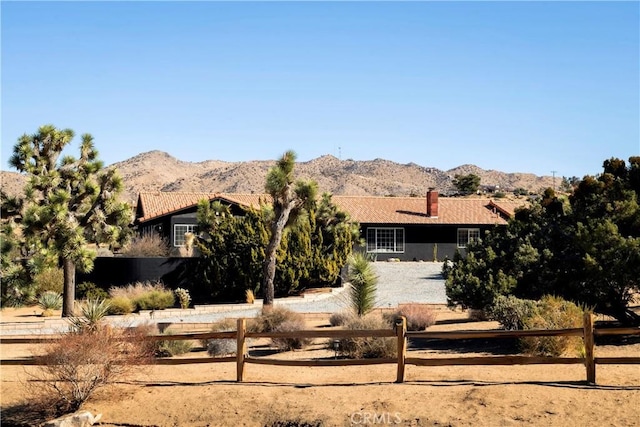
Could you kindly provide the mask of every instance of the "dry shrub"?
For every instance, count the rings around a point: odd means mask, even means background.
[[[263,311],[250,322],[248,329],[251,332],[272,332],[278,326],[286,321],[304,318],[301,314],[294,312],[287,308],[279,306],[275,306]]]
[[[229,355],[235,355],[237,352],[237,339],[210,339],[205,341],[201,344],[206,348],[208,354],[213,357]],[[227,332],[236,330],[236,322],[231,319],[224,319],[213,324],[211,330],[213,332]]]
[[[304,329],[305,325],[304,316],[300,314],[283,307],[273,307],[268,310],[264,310],[260,315],[256,317],[249,327],[250,332],[287,332],[300,330]],[[309,340],[298,338],[275,338],[271,340],[275,346],[281,350],[299,349],[308,344]]]
[[[355,338],[344,338],[339,341],[339,350],[340,354],[348,358],[356,359],[369,358],[394,358],[397,354],[397,339],[393,337],[359,337]],[[376,315],[369,315],[364,317],[355,317],[349,320],[345,325],[346,329],[353,330],[365,330],[390,329],[389,323],[380,316]]]
[[[123,287],[111,287],[109,290],[109,294],[111,298],[120,297],[125,297],[134,300],[144,294],[154,290],[165,290],[164,285],[160,282],[137,282]]]
[[[154,354],[157,357],[170,357],[185,354],[191,351],[193,347],[193,342],[189,340],[165,340],[161,341],[156,341],[156,348]],[[174,332],[167,329],[163,333],[163,335],[170,335],[174,333]]]
[[[265,423],[265,427],[324,427],[326,424],[321,420],[306,421],[300,418],[301,419],[282,419],[270,420]],[[275,415],[274,418],[278,418]]]
[[[138,365],[149,363],[152,355],[144,339],[145,331],[136,328],[130,329],[113,328],[107,325],[99,325],[94,329],[85,329],[80,332],[65,334],[60,340],[44,344],[44,356],[36,356],[40,365],[31,372],[32,380],[29,384],[33,400],[46,403],[53,406],[57,415],[77,410],[90,396],[97,389],[122,380],[130,374],[138,371]]]
[[[37,274],[34,278],[34,283],[35,293],[39,295],[45,292],[49,291],[62,294],[63,290],[64,279],[63,270],[60,268],[46,268]]]
[[[350,313],[346,312],[338,312],[332,314],[329,319],[331,326],[342,326],[346,324],[350,319],[354,317],[354,315]]]
[[[156,233],[150,233],[142,236],[135,236],[130,243],[126,246],[122,252],[122,255],[128,257],[168,257],[170,250],[168,242]]]
[[[537,310],[533,316],[525,320],[525,329],[556,329],[575,328],[582,327],[584,310],[575,304],[559,297],[549,296],[545,296],[539,301]],[[580,353],[583,346],[582,338],[575,336],[564,336],[542,337],[534,336],[532,337],[525,337],[520,339],[521,345],[524,351],[533,355],[558,357],[571,350]]]
[[[396,312],[384,315],[385,319],[392,325],[396,322],[396,320],[402,317],[406,317],[407,326],[407,330],[412,331],[422,331],[431,325],[435,324],[436,314],[432,308],[422,304],[414,304],[402,305]]]
[[[310,344],[311,340],[307,338],[296,337],[294,338],[272,338],[272,344],[282,351],[287,351],[297,349],[301,349]],[[305,327],[304,317],[300,316],[300,318],[293,319],[285,321],[276,326],[272,332],[290,332],[303,330]]]
[[[485,310],[481,309],[469,309],[468,312],[468,317],[471,321],[475,321],[480,322],[490,320],[490,317]]]

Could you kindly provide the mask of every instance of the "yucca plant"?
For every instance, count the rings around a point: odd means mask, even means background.
[[[250,304],[254,304],[255,300],[255,296],[253,291],[251,289],[247,289],[245,292],[245,296],[246,302]]]
[[[69,318],[72,330],[79,332],[87,330],[96,330],[104,317],[109,313],[110,305],[108,301],[103,299],[97,299],[90,299],[81,304],[80,307],[81,316],[76,316]]]
[[[348,279],[351,285],[348,295],[350,305],[358,316],[363,316],[372,310],[375,305],[378,278],[375,273],[373,266],[366,254],[358,252],[354,252],[350,257],[349,262]]]
[[[182,309],[186,309],[188,308],[191,301],[191,298],[189,293],[187,289],[181,288],[177,288],[174,292],[177,297],[178,297],[179,303]]]
[[[58,310],[62,308],[62,296],[60,293],[53,291],[44,291],[38,299],[38,303],[39,307],[46,311],[49,310]]]

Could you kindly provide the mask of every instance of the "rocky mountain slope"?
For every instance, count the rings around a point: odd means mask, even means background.
[[[413,163],[401,164],[382,159],[366,161],[341,160],[329,154],[315,159],[297,164],[295,172],[297,177],[303,179],[313,179],[318,182],[320,191],[344,195],[389,195],[402,196],[424,194],[430,186],[445,194],[455,191],[452,182],[454,175],[473,173],[481,177],[481,186],[496,186],[506,191],[521,187],[534,192],[553,185],[553,178],[549,176],[540,177],[533,174],[521,173],[508,173],[492,170],[485,170],[473,165],[463,165],[447,171],[421,166]],[[275,161],[226,162],[217,160],[198,162],[184,162],[160,151],[150,151],[111,165],[118,169],[125,185],[125,199],[134,204],[139,192],[150,191],[260,193],[264,191],[264,180],[269,168],[274,165]],[[1,171],[2,189],[11,194],[20,194],[25,181],[24,176],[13,172]]]

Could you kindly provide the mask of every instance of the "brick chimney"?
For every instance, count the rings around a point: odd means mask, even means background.
[[[438,192],[431,188],[427,191],[427,216],[434,218],[438,218]]]

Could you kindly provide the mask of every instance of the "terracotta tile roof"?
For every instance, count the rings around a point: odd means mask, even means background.
[[[464,198],[454,198],[438,197],[438,217],[428,217],[426,213],[426,197],[386,197],[364,196],[340,196],[334,195],[332,199],[340,209],[349,213],[353,219],[361,223],[388,224],[477,224],[481,225],[506,224],[506,219],[512,215],[517,207],[524,205],[525,201],[517,201]],[[140,193],[138,200],[137,223],[145,222],[152,219],[193,207],[202,199],[218,199],[243,206],[258,206],[261,199],[269,200],[270,196],[263,194],[154,192],[156,193]]]
[[[218,199],[224,200],[244,206],[258,206],[260,197],[269,197],[268,195],[252,194],[209,193],[156,192],[149,192],[147,193],[140,193],[138,197],[136,222],[141,223],[162,216],[175,213],[194,206],[201,200],[205,199],[209,200]]]
[[[505,218],[490,208],[488,199],[467,199],[438,197],[438,217],[429,217],[426,213],[426,198],[422,197],[363,197],[335,196],[331,199],[343,210],[350,213],[351,217],[361,223],[392,224],[506,224]]]

